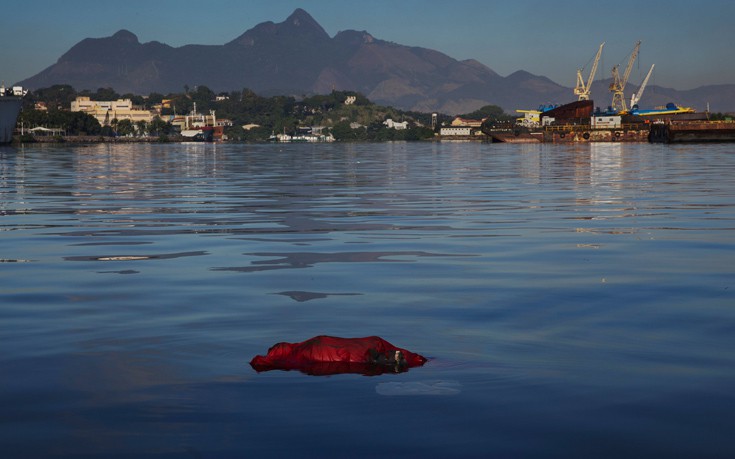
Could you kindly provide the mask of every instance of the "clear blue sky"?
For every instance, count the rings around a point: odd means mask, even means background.
[[[366,30],[377,38],[402,44],[435,49],[457,59],[475,58],[504,77],[519,69],[546,76],[564,86],[574,86],[577,68],[588,64],[602,41],[607,42],[597,78],[608,78],[613,65],[626,63],[635,41],[642,40],[640,58],[631,75],[631,83],[640,83],[651,64],[657,64],[650,84],[687,90],[706,84],[735,83],[735,0],[620,0],[616,1],[538,0],[499,1],[485,0],[422,1],[414,0],[113,0],[25,0],[5,9],[0,18],[0,79],[9,84],[34,75],[52,64],[64,53],[85,37],[108,37],[123,28],[135,33],[141,42],[159,41],[175,47],[187,44],[224,44],[263,21],[283,22],[296,8],[304,8],[332,36],[345,29]]]

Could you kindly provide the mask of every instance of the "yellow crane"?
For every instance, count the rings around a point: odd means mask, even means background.
[[[619,72],[619,65],[614,66],[612,70],[613,81],[609,87],[610,91],[613,92],[612,104],[611,106],[613,110],[620,112],[626,112],[627,108],[624,95],[624,90],[631,72],[633,64],[638,54],[641,43],[641,41],[638,41],[635,46],[630,56],[630,58],[623,77],[621,79]]]
[[[576,86],[574,89],[574,94],[578,96],[578,100],[589,100],[590,98],[591,87],[599,62],[605,42],[603,42],[600,46],[593,63],[587,82],[585,83],[582,73],[583,69],[577,69],[577,81]]]

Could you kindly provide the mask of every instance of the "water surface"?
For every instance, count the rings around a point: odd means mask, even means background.
[[[0,148],[0,383],[0,449],[4,457],[185,458],[266,457],[730,457],[735,455],[735,220],[735,148],[731,145],[501,145],[466,143],[315,144],[311,145],[112,145]],[[353,337],[375,335],[431,358],[425,366],[399,374],[316,377],[294,372],[255,373],[247,363],[277,341],[300,341],[319,334]]]

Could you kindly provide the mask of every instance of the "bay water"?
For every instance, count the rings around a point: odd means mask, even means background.
[[[735,457],[735,146],[622,144],[522,145],[427,143],[338,144],[117,144],[3,147],[0,156],[0,457],[14,458],[479,457]],[[431,359],[423,366],[400,374],[312,376],[295,371],[255,372],[247,362],[279,341],[297,342],[322,334],[346,337],[378,336]]]

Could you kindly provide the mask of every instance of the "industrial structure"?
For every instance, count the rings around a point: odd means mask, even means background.
[[[600,45],[596,55],[586,83],[585,82],[582,73],[583,69],[577,69],[577,82],[574,90],[574,94],[578,95],[578,100],[581,101],[590,99],[591,86],[595,76],[605,43],[604,42]]]
[[[613,81],[609,87],[610,91],[613,92],[612,104],[611,105],[613,111],[620,112],[626,112],[627,108],[625,100],[624,91],[626,85],[632,69],[634,61],[636,60],[640,47],[642,41],[637,41],[631,54],[625,71],[622,78],[619,73],[619,65],[614,66],[612,70]]]

